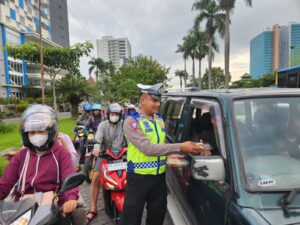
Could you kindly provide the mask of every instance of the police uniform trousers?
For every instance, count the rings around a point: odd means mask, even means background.
[[[121,216],[119,225],[140,225],[141,223],[144,207],[146,203],[147,212],[146,225],[163,225],[166,212],[167,208],[167,190],[165,177],[165,173],[158,175],[143,175],[131,173],[127,173],[127,184],[125,196],[125,202],[124,209]]]

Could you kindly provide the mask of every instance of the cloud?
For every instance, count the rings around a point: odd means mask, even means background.
[[[112,0],[108,1],[104,0],[73,0],[68,2],[69,6],[69,12],[70,34],[71,44],[82,41],[91,40],[95,45],[95,41],[105,35],[111,35],[115,37],[128,37],[131,43],[133,55],[143,54],[150,55],[161,63],[167,66],[171,66],[171,74],[177,69],[183,69],[183,62],[180,54],[175,54],[177,44],[181,42],[183,37],[192,26],[196,12],[190,11],[194,0],[122,0]],[[299,15],[300,4],[300,0],[266,0],[262,1],[254,0],[252,8],[246,6],[244,0],[237,0],[236,7],[232,15],[231,34],[231,72],[234,81],[240,77],[240,76],[249,71],[249,52],[250,40],[266,28],[271,26],[276,23],[284,25],[291,21],[295,21],[300,22],[300,13]],[[223,41],[219,40],[220,52],[215,58],[213,66],[219,66],[224,68],[223,45]],[[81,63],[81,70],[83,74],[87,74],[88,68],[88,59],[83,59]],[[207,59],[203,59],[202,73],[207,66]],[[178,79],[174,79],[171,83],[175,85],[179,84]],[[188,70],[191,74],[191,63],[189,59],[188,64]],[[95,49],[91,56],[95,56]]]

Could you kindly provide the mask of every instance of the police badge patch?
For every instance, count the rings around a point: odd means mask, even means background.
[[[129,125],[135,132],[137,129],[137,122],[135,121],[133,121],[129,123]]]

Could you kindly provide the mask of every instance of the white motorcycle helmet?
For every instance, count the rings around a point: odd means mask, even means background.
[[[122,116],[122,112],[123,108],[118,103],[114,103],[110,105],[109,108],[108,114],[108,118],[111,123],[116,124],[120,121]],[[120,115],[118,116],[116,116],[112,117],[111,118],[110,113],[116,113]]]

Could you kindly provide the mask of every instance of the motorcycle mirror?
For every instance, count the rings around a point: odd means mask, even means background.
[[[76,187],[81,185],[85,180],[86,179],[86,175],[83,173],[75,173],[70,175],[64,180],[61,188],[60,193],[63,193]]]

